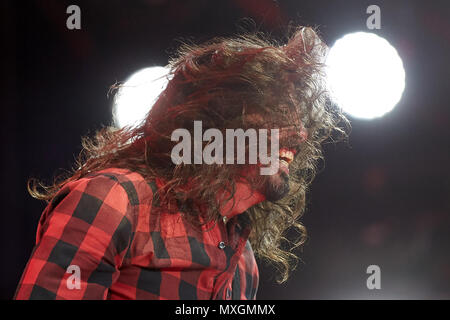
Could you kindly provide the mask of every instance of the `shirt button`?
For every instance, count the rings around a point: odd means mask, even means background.
[[[221,243],[220,241],[218,245],[219,249],[223,249],[222,250],[226,247],[225,242],[221,241]]]

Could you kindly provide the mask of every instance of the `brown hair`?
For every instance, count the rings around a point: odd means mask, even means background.
[[[280,145],[296,148],[298,152],[290,166],[290,193],[284,198],[275,202],[264,201],[248,209],[246,213],[252,223],[251,243],[256,255],[277,267],[280,272],[279,282],[285,281],[298,258],[293,250],[303,244],[306,238],[306,229],[298,220],[305,210],[305,194],[316,173],[316,165],[322,157],[321,145],[325,140],[346,137],[341,124],[348,126],[348,122],[339,109],[330,104],[324,83],[324,59],[327,48],[312,28],[299,26],[289,38],[286,45],[281,45],[259,33],[244,33],[232,38],[216,38],[206,43],[198,45],[184,43],[169,63],[172,78],[147,115],[145,120],[137,126],[118,129],[112,126],[101,128],[93,137],[82,137],[82,150],[70,175],[60,176],[48,187],[32,178],[28,182],[28,190],[33,197],[49,201],[66,182],[79,179],[90,172],[111,167],[125,168],[138,172],[148,181],[158,177],[166,181],[165,187],[160,192],[169,200],[179,194],[176,189],[188,183],[192,188],[184,191],[182,200],[192,204],[190,214],[195,218],[197,203],[207,208],[206,216],[209,221],[219,219],[219,209],[227,199],[218,200],[216,195],[226,189],[233,198],[237,179],[246,179],[256,191],[263,182],[263,178],[242,176],[243,167],[252,165],[201,165],[173,164],[170,157],[172,148],[171,133],[178,128],[185,128],[193,132],[193,120],[201,120],[204,128],[254,128],[256,124],[246,121],[246,114],[256,113],[262,116],[257,124],[258,128],[304,127],[309,138],[301,144],[293,140],[280,141]],[[290,229],[298,232],[298,236],[288,239],[285,234]]]

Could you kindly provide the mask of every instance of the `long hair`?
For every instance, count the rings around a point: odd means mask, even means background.
[[[210,165],[184,164],[175,165],[170,158],[174,144],[170,136],[175,129],[184,128],[193,133],[193,121],[202,121],[203,129],[216,128],[224,132],[226,128],[274,128],[287,127],[307,131],[307,140],[300,143],[291,139],[280,140],[280,146],[288,146],[297,150],[294,160],[290,165],[290,190],[287,196],[276,202],[264,201],[248,209],[245,213],[251,222],[252,230],[250,240],[255,254],[260,258],[276,266],[280,273],[279,282],[286,281],[290,272],[295,266],[298,259],[293,249],[301,246],[306,240],[306,229],[298,220],[305,211],[306,201],[305,194],[317,171],[317,163],[322,157],[321,145],[326,139],[337,140],[347,135],[341,124],[348,126],[348,121],[338,108],[331,105],[325,86],[324,63],[327,47],[312,28],[300,27],[295,29],[285,45],[277,43],[260,33],[247,32],[231,38],[217,38],[200,45],[183,43],[169,62],[171,80],[142,122],[136,126],[129,126],[119,129],[112,126],[103,127],[93,135],[82,138],[82,149],[70,174],[57,177],[49,187],[33,178],[28,181],[28,190],[34,198],[50,201],[63,185],[70,181],[79,179],[91,172],[112,167],[126,168],[139,173],[147,180],[159,178],[166,182],[160,193],[169,210],[172,199],[190,204],[188,213],[194,222],[202,208],[206,208],[206,221],[218,221],[220,208],[236,194],[236,181],[244,179],[256,190],[262,186],[265,177],[242,174],[256,165],[244,164],[214,164]],[[288,229],[297,232],[297,236],[287,237]],[[259,114],[257,122],[247,120],[254,114]],[[226,191],[229,197],[216,197]],[[176,191],[187,184],[182,193]]]

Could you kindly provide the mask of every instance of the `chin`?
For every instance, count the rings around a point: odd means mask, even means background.
[[[287,196],[290,190],[289,179],[289,164],[293,161],[296,151],[285,148],[282,148],[279,153],[279,165],[280,163],[279,169],[277,173],[268,177],[265,184],[263,193],[268,201],[275,202],[282,199]]]
[[[265,190],[264,194],[267,200],[273,202],[280,200],[286,196],[287,196],[290,190],[289,181],[289,175],[283,171],[279,171],[278,173],[269,177],[266,183]]]

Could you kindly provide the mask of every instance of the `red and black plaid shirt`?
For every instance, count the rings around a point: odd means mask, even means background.
[[[44,211],[38,226],[36,244],[21,279],[14,299],[255,299],[258,283],[258,269],[248,238],[250,228],[243,214],[235,216],[228,221],[203,225],[200,229],[191,225],[180,211],[174,214],[158,210],[158,214],[151,214],[152,209],[159,205],[155,192],[162,182],[157,179],[153,182],[147,183],[140,174],[123,169],[111,168],[93,173],[81,179],[66,184],[51,201]],[[80,289],[74,288],[68,284],[73,278],[70,266],[78,266],[80,271]]]

